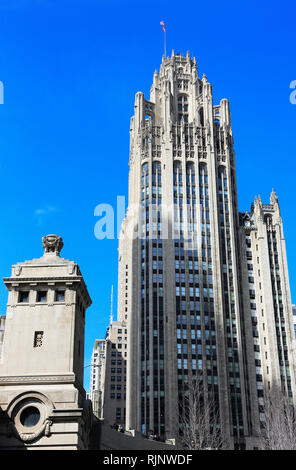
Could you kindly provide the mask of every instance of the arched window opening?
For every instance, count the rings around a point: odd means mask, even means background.
[[[200,125],[203,126],[204,126],[204,112],[203,108],[200,108],[199,113],[199,117]]]
[[[176,161],[175,163],[174,161],[174,183],[178,183],[176,182],[182,183],[182,166],[180,161]]]
[[[268,229],[272,227],[272,216],[270,214],[267,214],[266,216],[265,214],[264,221]]]
[[[184,123],[188,123],[188,96],[183,94],[178,96],[178,123],[180,124],[182,121],[183,119]]]

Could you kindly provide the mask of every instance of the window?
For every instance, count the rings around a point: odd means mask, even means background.
[[[61,290],[59,290],[55,292],[55,301],[62,302],[65,300],[65,291]]]
[[[32,427],[36,426],[40,419],[40,412],[37,407],[29,406],[24,409],[21,414],[20,417],[21,424],[25,427]]]
[[[183,117],[184,121],[184,122],[188,122],[188,99],[186,95],[179,95],[178,100],[178,113],[179,111],[178,118],[178,122],[181,123]]]
[[[37,302],[46,302],[47,298],[47,291],[37,291]]]
[[[43,338],[44,332],[42,331],[35,331],[34,336],[34,348],[39,347],[41,347],[43,343]]]
[[[20,292],[19,293],[19,302],[21,303],[25,303],[29,301],[29,291],[22,291]]]

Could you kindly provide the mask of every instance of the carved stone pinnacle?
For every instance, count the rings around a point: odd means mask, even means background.
[[[43,247],[45,251],[44,252],[45,255],[49,255],[48,254],[52,255],[59,256],[61,251],[63,247],[63,241],[61,237],[51,234],[53,235],[48,235],[42,238]]]

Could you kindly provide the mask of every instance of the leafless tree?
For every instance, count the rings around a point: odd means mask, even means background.
[[[262,431],[261,435],[262,449],[267,450],[296,450],[296,421],[295,406],[290,401],[288,396],[280,390],[276,389],[271,390],[265,390],[264,395],[264,418]]]
[[[222,433],[220,428],[219,417],[214,397],[212,393],[206,390],[205,394],[202,378],[202,374],[190,382],[188,389],[188,396],[184,397],[183,403],[180,407],[180,415],[179,419],[180,437],[183,446],[191,450],[216,450],[224,447],[224,442]]]

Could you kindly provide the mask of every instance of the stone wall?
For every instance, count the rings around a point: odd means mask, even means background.
[[[99,438],[100,442],[99,447],[100,450],[165,450],[169,451],[176,450],[176,446],[162,442],[147,439],[139,433],[135,433],[135,436],[129,435],[126,433],[122,433],[115,430],[111,428],[109,424],[100,421],[98,433]]]

